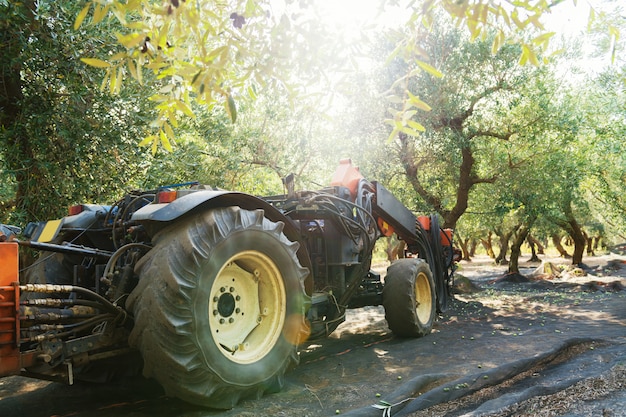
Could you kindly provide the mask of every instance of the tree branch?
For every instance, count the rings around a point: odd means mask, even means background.
[[[421,164],[416,162],[412,145],[409,141],[408,136],[404,133],[400,132],[398,136],[401,144],[400,153],[400,159],[405,171],[407,178],[416,192],[437,212],[445,217],[446,210],[444,210],[442,202],[439,198],[427,191],[422,184],[418,177],[418,168]]]

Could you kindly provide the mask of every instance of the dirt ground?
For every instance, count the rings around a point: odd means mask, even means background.
[[[565,259],[544,259],[544,267],[533,275],[540,263],[522,262],[522,273],[533,278],[525,283],[518,279],[502,279],[506,267],[493,265],[489,258],[477,258],[471,263],[462,262],[459,266],[457,283],[464,292],[456,295],[448,311],[439,318],[432,334],[420,339],[396,338],[387,327],[382,306],[349,310],[348,318],[330,338],[302,346],[300,366],[287,373],[284,391],[255,400],[246,400],[230,411],[205,410],[166,397],[156,384],[138,378],[107,385],[78,384],[70,386],[18,377],[0,379],[0,416],[184,416],[188,417],[279,416],[311,417],[336,415],[367,416],[626,416],[626,257],[610,254],[584,259],[587,267],[582,270],[564,271]]]

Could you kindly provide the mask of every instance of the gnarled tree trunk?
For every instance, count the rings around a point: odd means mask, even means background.
[[[471,262],[471,257],[469,245],[470,243],[470,238],[466,238],[464,239],[457,235],[457,237],[456,241],[460,247],[462,254],[462,260],[466,261]]]
[[[582,263],[585,248],[587,241],[581,228],[578,222],[573,218],[568,219],[568,224],[570,229],[568,231],[574,243],[574,251],[572,257],[572,265],[578,265]]]
[[[566,250],[561,243],[562,237],[556,233],[551,236],[552,240],[553,243],[556,249],[559,253],[561,257],[567,258],[571,258],[571,255],[568,254]]]
[[[565,201],[562,207],[563,209],[564,219],[557,219],[553,222],[567,232],[574,245],[574,251],[572,257],[572,265],[578,265],[582,263],[584,252],[587,242],[584,231],[576,219],[573,212],[571,200],[569,201]]]
[[[540,260],[537,255],[536,244],[536,240],[533,240],[530,234],[529,233],[526,239],[526,240],[531,250],[531,258],[528,260],[531,262],[539,262]]]
[[[493,232],[489,231],[487,239],[480,239],[481,243],[485,249],[487,254],[490,258],[494,259],[497,257],[496,256],[493,249],[492,240],[492,236]]]
[[[536,244],[537,252],[538,254],[545,255],[545,248],[541,241],[540,241],[533,236],[530,232],[527,239],[530,245],[531,241],[535,246]]]
[[[503,265],[509,262],[506,258],[508,247],[509,242],[512,236],[518,229],[521,225],[517,225],[511,231],[503,232],[498,230],[494,231],[499,238],[499,252],[495,260],[496,264],[500,264]]]
[[[586,232],[583,231],[583,232],[586,242],[587,255],[590,256],[595,256],[594,245],[594,240],[593,236],[589,236]]]
[[[477,247],[477,240],[473,238],[470,240],[469,249],[469,254],[470,258],[475,256],[476,251]]]
[[[530,230],[529,226],[525,225],[519,225],[511,246],[511,253],[508,270],[509,274],[519,274],[519,258],[521,254],[521,246],[526,239]]]

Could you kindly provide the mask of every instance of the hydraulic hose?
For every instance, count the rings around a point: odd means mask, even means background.
[[[434,275],[437,295],[437,307],[440,312],[445,312],[447,308],[449,292],[448,291],[448,278],[447,269],[444,263],[444,257],[440,240],[441,233],[441,229],[439,225],[438,217],[435,213],[430,216],[430,241],[432,248],[434,259],[434,270],[432,271]]]

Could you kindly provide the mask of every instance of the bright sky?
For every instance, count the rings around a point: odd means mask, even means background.
[[[384,27],[393,25],[407,17],[406,11],[401,6],[393,6],[388,3],[400,3],[400,1],[393,2],[388,0],[316,0],[316,4],[327,18],[328,23],[333,23],[336,27],[348,31],[357,30],[368,25],[374,25],[378,27]]]
[[[590,9],[589,3],[585,1],[579,1],[575,7],[573,1],[574,0],[568,0],[554,7],[552,12],[545,15],[544,20],[547,28],[558,32],[567,34],[582,33],[586,31]]]
[[[338,30],[350,32],[357,31],[367,25],[372,24],[379,27],[391,26],[400,22],[408,17],[408,11],[400,5],[404,1],[398,0],[394,1],[388,0],[315,0],[316,7],[319,7],[328,22],[333,24]],[[545,24],[557,31],[567,33],[581,32],[586,30],[590,7],[588,1],[578,0],[574,7],[574,0],[566,0],[553,8],[553,12],[545,14],[544,18]],[[603,0],[599,0],[594,2],[601,4]],[[386,5],[381,7],[381,3]]]
[[[413,0],[310,0],[309,6],[315,9],[326,26],[334,28],[339,36],[346,43],[362,43],[364,33],[375,33],[384,28],[398,27],[411,16],[411,12],[406,5]],[[561,37],[568,38],[586,33],[589,15],[590,3],[595,7],[604,7],[608,0],[577,0],[575,6],[575,0],[565,0],[553,8],[551,13],[545,13],[542,20],[547,30],[558,32],[551,42],[552,50],[560,48],[558,44]],[[583,68],[587,68],[587,72],[594,72],[608,64],[611,60],[606,57],[592,59],[587,56],[582,56],[578,66]],[[275,15],[281,15],[285,8],[285,0],[271,0]],[[365,57],[353,57],[351,62],[357,64],[364,70],[373,64]],[[342,83],[341,78],[343,74],[328,74],[333,83],[332,90]],[[503,4],[506,0],[500,0]]]
[[[342,33],[345,40],[355,42],[360,42],[361,31],[369,26],[376,28],[397,26],[411,14],[406,7],[400,6],[411,0],[314,0],[315,7],[319,9],[326,23],[335,27],[339,33]],[[599,12],[610,5],[610,0],[565,0],[553,8],[551,13],[544,13],[543,20],[547,30],[557,32],[555,40],[562,36],[566,38],[586,34],[591,5]],[[592,65],[597,67],[598,63]]]

